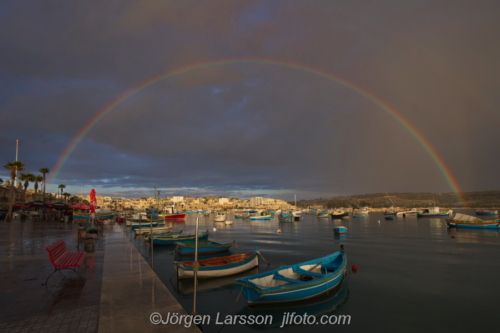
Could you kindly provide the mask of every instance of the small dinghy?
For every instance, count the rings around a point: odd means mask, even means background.
[[[286,302],[305,300],[325,293],[334,288],[342,282],[346,273],[347,267],[347,257],[343,250],[324,257],[293,265],[287,266],[283,266],[278,269],[242,278],[236,280],[236,284],[241,285],[241,290],[249,305],[262,304],[276,304]]]
[[[240,273],[258,266],[259,265],[258,254],[259,254],[256,250],[255,252],[244,254],[239,254],[222,257],[218,257],[209,259],[198,260],[199,267],[197,273],[197,278],[212,278],[226,276]],[[178,279],[194,278],[193,266],[194,261],[184,261],[182,262],[176,262]]]

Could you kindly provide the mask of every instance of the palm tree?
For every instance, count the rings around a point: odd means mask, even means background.
[[[29,187],[29,183],[34,181],[34,177],[36,176],[30,173],[21,173],[19,180],[24,181],[24,187],[23,202],[23,206],[21,210],[24,210],[24,204],[26,201],[26,196],[27,188]]]
[[[68,198],[72,195],[69,193],[65,192],[66,193],[63,193],[64,198],[65,196],[65,203],[69,202],[68,201]]]
[[[37,193],[38,188],[38,184],[44,181],[44,180],[43,176],[37,175],[35,175],[34,177],[35,185],[34,183],[35,193],[35,200],[38,200]]]
[[[7,163],[8,164],[4,165],[4,169],[11,170],[11,197],[9,202],[8,211],[6,218],[6,221],[11,221],[12,219],[12,211],[14,203],[15,197],[15,191],[16,193],[15,185],[14,183],[17,176],[18,171],[20,171],[24,170],[25,166],[21,161],[17,161],[11,162],[7,161]]]
[[[46,185],[46,174],[50,173],[50,172],[49,168],[45,167],[44,168],[40,168],[38,171],[43,174],[43,201],[45,201]]]
[[[64,188],[66,188],[66,185],[65,184],[61,184],[57,187],[60,189],[61,193],[61,197],[62,197]]]

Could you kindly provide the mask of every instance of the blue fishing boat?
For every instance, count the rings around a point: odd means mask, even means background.
[[[348,227],[344,226],[336,226],[338,227],[334,227],[333,230],[335,234],[344,234],[348,232]]]
[[[259,216],[249,216],[250,220],[269,220],[273,217],[270,215],[263,215]]]
[[[450,227],[469,229],[500,229],[500,219],[490,220],[481,220],[475,217],[464,214],[457,213],[453,219],[446,219],[446,224]]]
[[[198,255],[212,254],[227,251],[231,246],[236,245],[236,241],[198,241]],[[176,242],[176,252],[180,255],[186,256],[190,256],[194,255],[195,251],[195,241],[185,241],[181,242]]]
[[[243,278],[237,279],[235,283],[241,286],[241,290],[249,305],[264,304],[276,304],[285,302],[298,301],[322,295],[337,286],[343,279],[346,273],[347,265],[347,257],[343,251],[339,251],[324,257],[289,266],[283,266],[275,270],[266,272]]]
[[[476,215],[483,216],[491,216],[498,215],[498,210],[490,210],[485,209],[481,210],[476,210]]]
[[[198,260],[199,267],[197,273],[197,278],[210,278],[219,277],[237,274],[259,266],[258,253],[260,252],[256,251],[251,253],[233,255],[222,257],[216,257],[209,259]],[[193,269],[194,261],[183,261],[181,262],[176,262],[177,270],[177,279],[193,278],[194,274]]]
[[[291,212],[283,212],[283,211],[278,214],[278,220],[281,222],[292,222],[293,220],[293,216]]]
[[[321,218],[329,218],[329,214],[328,211],[324,210],[325,211],[321,211],[316,213],[316,217]]]
[[[395,216],[396,215],[384,215],[385,220],[394,220]]]
[[[189,241],[194,241],[197,235],[193,234],[168,235],[166,235],[158,234],[150,236],[153,240],[153,244],[156,245],[170,245],[174,244],[178,242]],[[198,240],[207,240],[209,235],[208,230],[206,232],[198,234]]]
[[[160,222],[162,223],[165,221],[162,219],[158,220],[148,221],[143,221],[131,222],[129,226],[130,226],[132,230],[140,228],[146,228],[157,227]]]

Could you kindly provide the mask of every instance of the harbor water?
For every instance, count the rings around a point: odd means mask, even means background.
[[[211,317],[211,323],[203,325],[203,332],[305,332],[313,328],[315,332],[449,332],[492,331],[498,328],[497,318],[499,301],[500,261],[500,235],[499,231],[450,229],[446,225],[444,217],[438,218],[397,217],[393,220],[385,220],[382,213],[370,213],[367,217],[336,220],[305,214],[300,222],[279,222],[276,217],[269,221],[256,221],[237,219],[229,215],[232,225],[212,221],[214,216],[187,215],[185,220],[175,220],[166,223],[185,233],[194,233],[196,218],[199,218],[200,231],[209,230],[212,240],[235,240],[238,245],[222,255],[252,252],[257,246],[267,264],[261,259],[259,268],[235,276],[199,281],[196,312]],[[236,278],[321,257],[339,250],[342,243],[348,256],[349,272],[342,285],[328,294],[309,301],[284,306],[262,307],[248,307],[238,285],[233,283]],[[177,281],[174,261],[193,259],[175,256],[175,246],[154,246],[154,270],[189,314],[193,311],[193,281]],[[343,323],[301,322],[281,323],[289,314],[313,316],[318,319],[325,318],[343,319]],[[222,322],[228,317],[234,319],[235,315],[267,316],[272,322],[266,321],[263,325]],[[128,236],[151,265],[150,244],[129,231]],[[350,229],[346,235],[334,235],[333,226],[346,226]],[[464,210],[460,213],[473,215],[472,211]],[[352,266],[357,266],[357,272],[352,272]]]

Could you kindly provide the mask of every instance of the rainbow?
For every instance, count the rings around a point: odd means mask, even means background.
[[[160,81],[193,71],[216,66],[221,66],[235,64],[247,64],[270,65],[303,71],[333,81],[358,93],[373,102],[399,122],[405,128],[410,132],[412,136],[416,139],[432,158],[445,178],[448,184],[461,203],[465,202],[458,182],[451,170],[437,151],[419,130],[391,106],[376,96],[340,77],[305,65],[266,59],[261,60],[251,59],[229,59],[202,63],[193,64],[180,68],[167,71],[146,80],[134,87],[129,89],[113,100],[94,116],[88,123],[83,126],[67,146],[53,168],[49,182],[56,178],[67,160],[82,140],[95,125],[122,103],[139,92]]]

